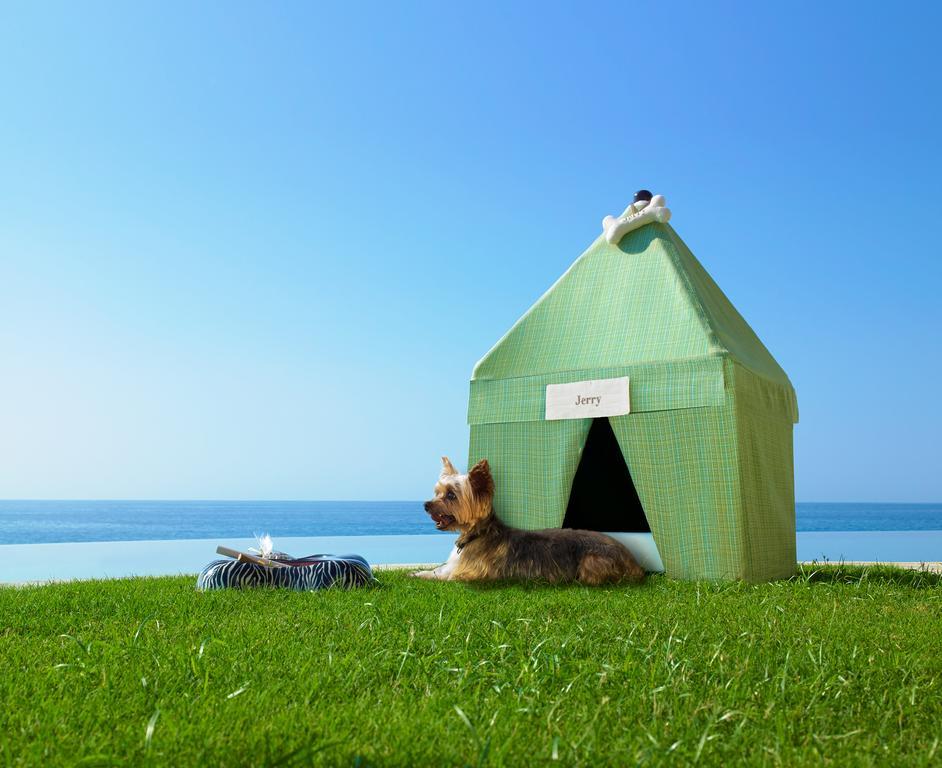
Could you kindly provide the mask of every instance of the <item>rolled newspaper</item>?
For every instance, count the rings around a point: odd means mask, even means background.
[[[259,557],[248,553],[242,552],[226,547],[219,545],[216,550],[217,553],[234,559],[241,562],[248,562],[264,566],[278,568],[282,568],[291,567],[286,564],[275,560]]]

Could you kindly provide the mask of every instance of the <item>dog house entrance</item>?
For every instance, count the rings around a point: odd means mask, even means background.
[[[623,455],[608,418],[594,418],[572,485],[566,513],[562,527],[567,528],[612,532],[650,532],[650,528]]]

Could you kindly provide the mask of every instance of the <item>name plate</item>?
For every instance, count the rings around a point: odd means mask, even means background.
[[[546,385],[545,420],[576,419],[624,415],[630,412],[629,377],[615,378]]]

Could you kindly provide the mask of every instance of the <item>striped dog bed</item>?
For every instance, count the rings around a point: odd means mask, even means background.
[[[322,589],[335,586],[345,588],[365,586],[375,583],[375,578],[367,561],[359,555],[344,555],[340,556],[320,554],[305,557],[279,560],[289,567],[280,568],[233,560],[215,560],[205,567],[197,579],[197,590],[208,590],[230,588],[272,587],[306,591]]]

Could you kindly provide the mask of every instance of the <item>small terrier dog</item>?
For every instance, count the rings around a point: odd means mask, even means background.
[[[577,582],[588,585],[623,582],[640,582],[646,573],[626,548],[610,537],[598,532],[572,529],[551,529],[532,531],[513,528],[503,523],[495,516],[492,505],[494,485],[487,460],[480,461],[465,475],[460,475],[447,457],[442,457],[443,468],[435,490],[435,498],[424,503],[424,507],[439,530],[456,530],[460,532],[455,548],[446,563],[433,570],[413,572],[413,576],[430,579],[471,581],[512,580],[541,580],[553,583]]]

